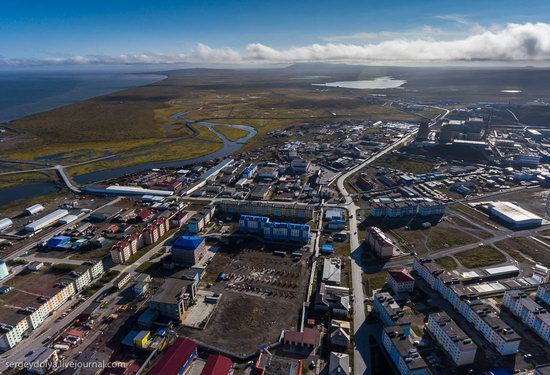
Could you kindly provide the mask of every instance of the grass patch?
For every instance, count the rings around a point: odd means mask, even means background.
[[[20,265],[24,265],[28,263],[27,261],[20,259],[9,259],[11,260],[7,260],[6,263],[7,266],[12,267]]]
[[[109,270],[104,273],[99,281],[100,282],[105,284],[111,281],[120,274],[120,271],[114,270]]]
[[[386,156],[379,159],[375,162],[374,166],[380,166],[388,168],[396,169],[401,171],[406,172],[417,174],[421,174],[429,172],[433,170],[435,164],[428,161],[420,160],[416,160],[408,156]]]
[[[550,265],[550,261],[547,254],[547,250],[540,244],[526,237],[512,237],[495,243],[495,246],[504,251],[520,262],[531,263],[531,261],[522,254],[524,254],[532,259],[536,262],[545,265]]]
[[[456,262],[453,258],[449,256],[446,256],[435,260],[436,263],[440,266],[446,270],[454,270],[458,266]]]
[[[72,264],[58,263],[56,264],[52,264],[48,271],[52,273],[62,274],[69,273],[77,268],[79,266]]]
[[[382,288],[386,284],[387,272],[385,271],[382,271],[374,273],[363,273],[362,276],[363,285],[365,289],[366,294],[370,297],[374,290]]]
[[[498,250],[492,247],[485,246],[481,246],[473,249],[464,251],[457,254],[455,256],[460,263],[464,266],[468,268],[474,268],[485,267],[494,265],[502,263],[506,261],[506,257]]]
[[[242,129],[229,127],[227,126],[217,126],[216,125],[215,130],[222,134],[229,140],[233,142],[234,142],[248,135],[248,131]]]

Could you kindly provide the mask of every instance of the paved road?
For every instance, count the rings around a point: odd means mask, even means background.
[[[340,193],[345,198],[345,207],[347,208],[349,216],[349,224],[352,280],[353,296],[354,301],[353,306],[353,314],[354,336],[355,345],[354,352],[354,374],[359,375],[368,374],[372,374],[372,367],[370,355],[369,336],[374,335],[373,326],[366,323],[364,300],[365,299],[362,281],[362,273],[365,268],[362,261],[362,248],[358,238],[357,221],[357,211],[359,207],[354,202],[352,196],[345,188],[344,184],[347,179],[379,158],[388,153],[404,145],[416,136],[417,129],[404,137],[358,165],[339,177],[337,180],[337,187]],[[435,118],[429,126],[432,126],[442,119],[446,117],[450,111],[446,109],[444,114]]]

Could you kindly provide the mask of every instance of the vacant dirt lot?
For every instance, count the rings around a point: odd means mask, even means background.
[[[305,253],[302,260],[288,256],[273,255],[273,250],[293,252],[300,249],[286,245],[265,245],[255,241],[247,240],[245,244],[226,246],[222,246],[207,269],[207,273],[203,280],[210,283],[208,289],[222,294],[221,302],[205,329],[201,331],[180,327],[178,333],[241,356],[255,352],[261,344],[276,342],[283,329],[296,328],[298,321],[309,275]],[[221,273],[225,274],[223,281],[218,277]]]

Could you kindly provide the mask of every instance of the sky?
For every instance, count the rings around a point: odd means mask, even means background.
[[[244,64],[286,63],[315,61],[361,63],[394,62],[404,64],[418,62],[436,63],[466,61],[527,62],[550,62],[550,1],[532,0],[390,0],[386,1],[264,0],[227,0],[223,1],[165,0],[95,0],[63,1],[59,0],[37,1],[19,0],[3,2],[0,13],[0,66],[155,64]]]

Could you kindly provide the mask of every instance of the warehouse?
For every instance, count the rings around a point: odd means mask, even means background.
[[[68,224],[77,220],[79,216],[71,214],[66,216],[59,221],[62,225]]]
[[[45,209],[44,206],[43,206],[39,204],[35,204],[27,208],[26,209],[25,211],[28,216],[34,215],[44,210]]]
[[[59,209],[29,224],[24,228],[28,232],[36,232],[54,224],[69,214],[67,210]]]
[[[145,189],[140,187],[132,186],[122,186],[114,185],[104,188],[86,188],[82,191],[93,194],[109,195],[136,196],[150,195],[151,196],[169,196],[174,195],[172,191],[161,190]]]
[[[56,236],[47,241],[46,248],[51,249],[64,248],[68,248],[70,247],[70,243],[71,237],[65,236]]]
[[[490,202],[488,206],[490,214],[508,224],[513,228],[537,227],[542,224],[542,218],[510,202],[502,201],[498,201],[496,202]]]
[[[179,337],[172,345],[150,371],[149,375],[181,374],[185,373],[189,368],[191,364],[197,356],[197,346],[193,341]]]
[[[13,224],[12,220],[8,218],[5,218],[0,220],[0,231],[6,230],[6,229],[10,228]]]

